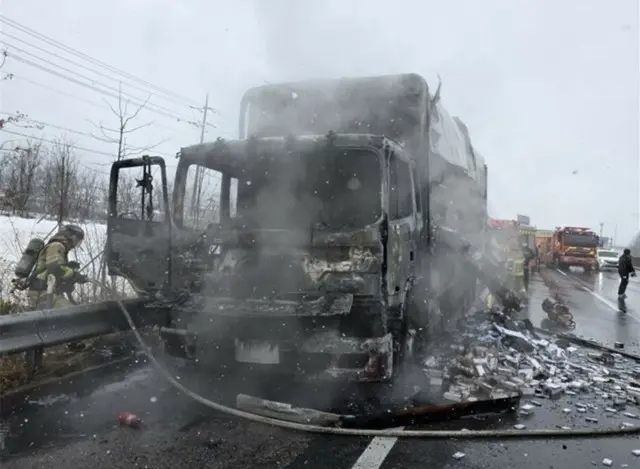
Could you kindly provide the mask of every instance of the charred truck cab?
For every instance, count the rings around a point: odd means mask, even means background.
[[[452,229],[473,240],[486,226],[486,167],[472,147],[465,125],[455,118],[450,118],[438,102],[439,93],[430,96],[425,80],[416,75],[271,85],[248,90],[241,104],[240,139],[191,146],[180,150],[169,215],[166,169],[161,158],[147,158],[116,163],[112,169],[108,246],[110,273],[128,277],[142,294],[159,294],[173,303],[162,333],[170,354],[217,365],[239,363],[279,368],[301,378],[377,382],[390,380],[394,373],[441,324],[463,312],[475,296],[476,279],[457,267],[452,253],[437,244],[437,225]],[[144,194],[150,186],[155,165],[162,180],[161,194],[146,194],[136,220],[127,219],[119,193],[127,191],[119,174],[126,168],[138,167],[143,176],[135,179]],[[151,200],[164,207],[148,207]]]

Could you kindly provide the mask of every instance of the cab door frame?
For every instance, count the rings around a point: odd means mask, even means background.
[[[413,164],[407,159],[400,157],[400,151],[388,145],[385,150],[385,155],[388,183],[388,223],[387,246],[387,294],[389,306],[399,305],[403,303],[408,282],[413,278],[415,272],[418,243],[416,232],[417,225],[420,221],[416,214],[416,195]],[[403,181],[398,181],[398,175],[396,169],[397,161],[407,169],[403,173]],[[398,188],[406,184],[408,187],[402,191],[410,197],[410,206],[406,206],[409,200],[400,200],[401,194]],[[407,213],[398,215],[398,211],[401,204],[405,204]]]
[[[139,158],[125,159],[114,162],[111,167],[108,201],[107,233],[105,251],[109,275],[117,275],[128,279],[139,293],[150,293],[161,290],[169,291],[171,287],[172,255],[171,256],[173,231],[171,212],[169,203],[166,164],[162,157],[144,155]],[[153,178],[145,179],[153,166],[160,166],[162,198],[164,217],[162,221],[145,218],[144,195],[141,196],[141,206],[140,219],[126,219],[118,217],[118,185],[121,170],[139,167],[143,168],[143,179],[136,181],[144,194],[146,183],[153,184]],[[151,192],[146,195],[152,198],[154,189],[151,185]]]

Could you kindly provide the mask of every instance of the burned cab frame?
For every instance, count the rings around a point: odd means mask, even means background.
[[[416,214],[410,162],[395,141],[376,136],[335,134],[296,138],[264,138],[239,141],[222,141],[182,149],[174,183],[171,224],[172,235],[168,240],[172,264],[165,284],[173,287],[168,296],[185,287],[185,278],[198,277],[198,288],[188,288],[188,300],[173,308],[166,326],[161,330],[171,353],[206,364],[237,363],[267,366],[307,379],[346,379],[350,381],[387,381],[393,376],[394,358],[402,339],[400,309],[411,278]],[[217,170],[221,175],[220,214],[200,233],[191,233],[186,222],[188,193],[187,173],[193,165]],[[408,200],[399,200],[396,166],[405,165]],[[214,254],[214,259],[195,273],[186,259]],[[164,239],[147,239],[145,244],[159,247]],[[398,218],[398,204],[407,206]]]
[[[440,86],[432,95],[424,78],[414,74],[263,85],[246,91],[240,104],[239,140],[208,143],[181,149],[169,212],[166,173],[162,168],[162,194],[155,190],[166,216],[149,220],[124,220],[115,201],[109,213],[109,269],[132,280],[142,294],[161,296],[172,305],[162,332],[169,353],[207,363],[276,368],[306,379],[389,381],[444,320],[459,317],[476,297],[477,278],[452,260],[450,246],[437,240],[440,226],[470,240],[481,236],[486,223],[487,167],[472,145],[465,125],[448,114],[440,102]],[[123,168],[113,168],[111,190],[114,200],[127,191],[113,174]],[[204,186],[216,188],[213,195],[200,197]],[[136,160],[127,169],[149,163]]]

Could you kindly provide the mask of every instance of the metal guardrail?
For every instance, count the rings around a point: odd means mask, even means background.
[[[128,330],[129,326],[117,302],[113,301],[105,301],[100,303],[80,305],[48,310],[30,311],[17,314],[0,316],[0,356],[19,353],[53,346],[74,341],[82,340],[115,332]],[[167,311],[166,306],[153,305],[153,302],[147,299],[122,300],[137,327],[156,325],[164,325]]]

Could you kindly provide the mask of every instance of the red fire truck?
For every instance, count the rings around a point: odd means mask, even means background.
[[[580,227],[565,227],[563,228],[556,228],[553,235],[553,258],[554,266],[558,268],[565,269],[571,266],[582,266],[587,272],[597,268],[597,251],[599,239],[595,232],[588,228]]]

